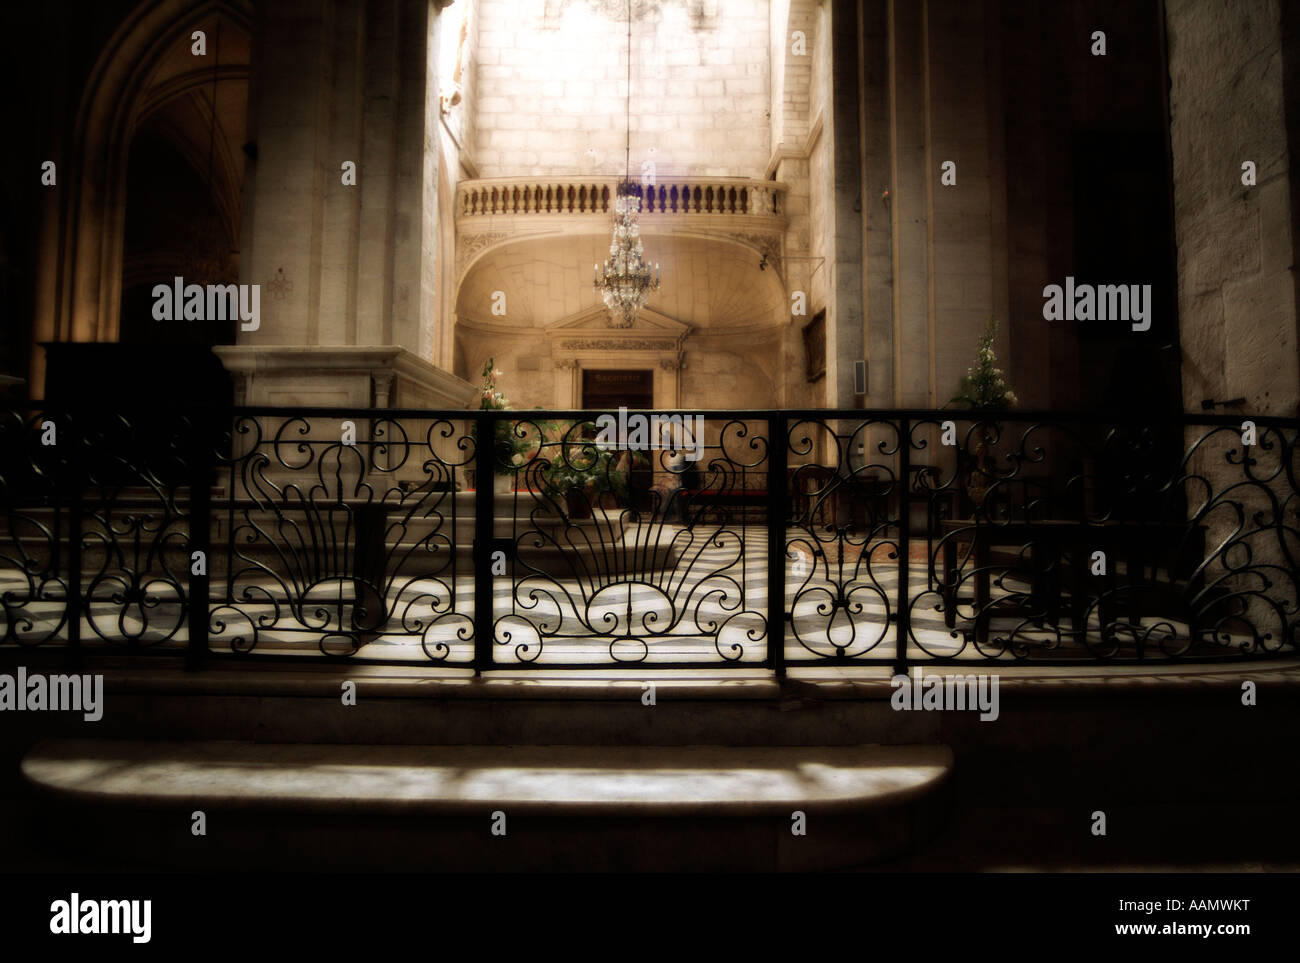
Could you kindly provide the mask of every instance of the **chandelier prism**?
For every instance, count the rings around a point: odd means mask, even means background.
[[[630,129],[631,29],[632,9],[629,0],[628,13],[627,137],[625,159],[625,177],[616,190],[612,239],[609,250],[610,257],[601,265],[594,265],[593,282],[609,312],[609,322],[612,327],[631,328],[639,311],[647,304],[650,294],[660,288],[659,264],[653,266],[645,261],[638,221],[641,205],[641,192],[630,178]]]

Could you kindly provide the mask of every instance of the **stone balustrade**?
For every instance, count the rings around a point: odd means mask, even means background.
[[[462,181],[457,190],[457,218],[461,219],[495,215],[565,214],[612,214],[619,178],[594,178],[520,177]],[[773,181],[726,177],[661,178],[655,185],[643,187],[643,215],[722,215],[768,217],[782,215],[786,185]]]

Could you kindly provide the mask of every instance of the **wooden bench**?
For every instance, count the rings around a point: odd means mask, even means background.
[[[731,520],[731,508],[740,508],[746,521],[765,522],[768,493],[766,489],[706,489],[682,488],[679,497],[683,500],[685,516],[693,522],[706,520],[709,511],[718,511],[724,523]]]

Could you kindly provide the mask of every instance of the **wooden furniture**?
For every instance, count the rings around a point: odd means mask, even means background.
[[[1204,526],[1161,522],[1115,522],[1093,523],[1070,520],[1044,520],[998,523],[969,519],[946,519],[939,522],[943,553],[943,571],[939,581],[946,626],[955,628],[957,604],[974,602],[976,641],[986,642],[993,609],[991,591],[992,571],[1024,572],[1031,586],[1027,599],[1002,609],[1002,613],[1037,618],[1059,626],[1066,587],[1072,631],[1079,640],[1085,638],[1089,599],[1097,596],[1101,625],[1116,620],[1116,597],[1122,562],[1128,621],[1136,625],[1153,606],[1158,608],[1155,574],[1162,561],[1169,562],[1169,584],[1193,572],[1204,548]],[[967,543],[974,570],[965,581],[973,582],[973,597],[957,597],[960,578],[957,556],[959,542]],[[1092,575],[1092,555],[1099,550],[1105,554],[1105,574]],[[1181,546],[1185,554],[1170,561],[1170,550]],[[1027,572],[1022,565],[1027,554],[1029,564]],[[1145,578],[1149,566],[1153,577]]]
[[[680,490],[688,525],[707,520],[710,513],[724,523],[732,521],[732,509],[741,509],[743,520],[758,523],[766,521],[767,489],[692,489],[684,488]]]

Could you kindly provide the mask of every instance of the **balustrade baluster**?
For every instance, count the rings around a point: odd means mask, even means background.
[[[614,208],[615,185],[608,182],[575,180],[541,183],[522,180],[518,183],[476,184],[471,182],[457,188],[456,203],[457,217],[545,213],[609,214]],[[774,185],[737,183],[718,178],[694,182],[647,185],[641,190],[641,212],[648,214],[699,214],[765,216],[781,214],[782,191]]]

